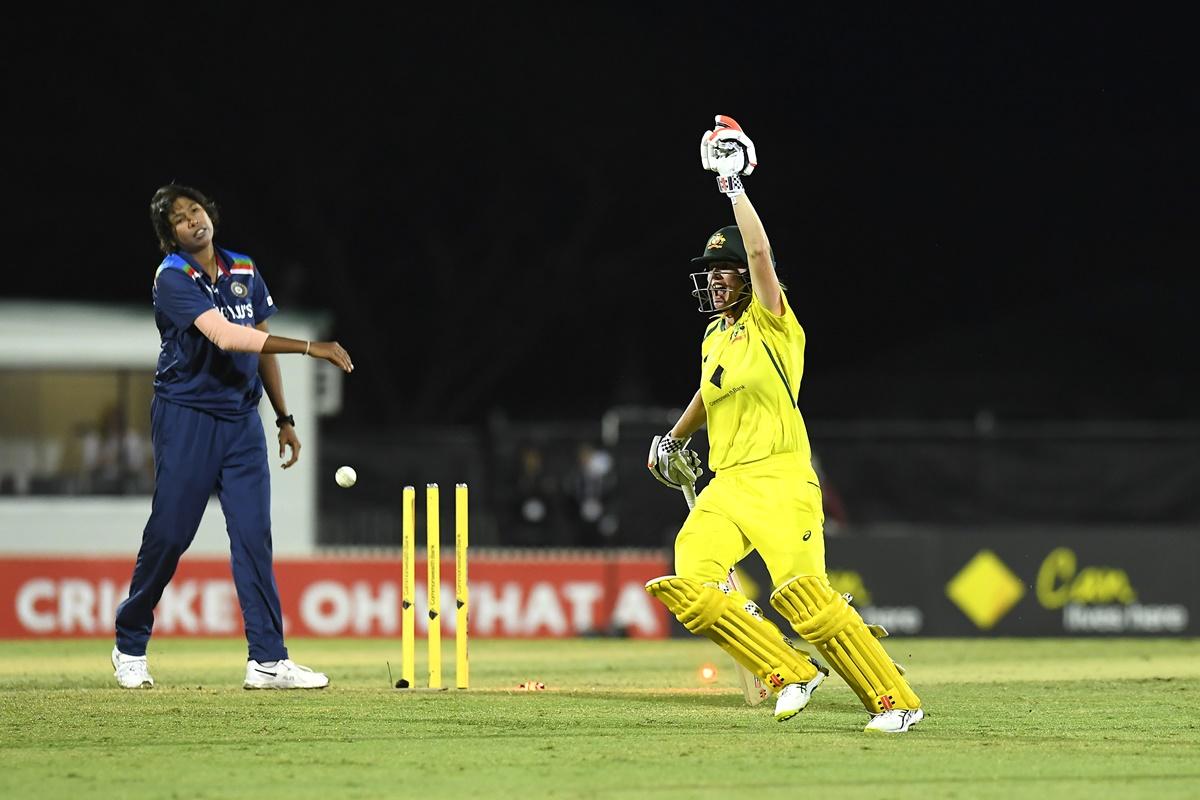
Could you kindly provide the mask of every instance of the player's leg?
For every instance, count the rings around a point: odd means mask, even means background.
[[[689,514],[676,537],[674,550],[675,573],[698,583],[717,583],[725,581],[730,568],[749,553],[751,546],[738,527],[726,514],[714,510],[714,496],[722,491],[721,481],[714,479],[698,498],[696,506]]]
[[[710,639],[775,691],[791,684],[799,684],[815,688],[825,676],[810,660],[794,649],[774,624],[763,617],[758,607],[741,593],[730,589],[728,583],[698,583],[676,574],[655,579],[646,584],[647,591],[660,600],[690,632]]]
[[[877,716],[868,726],[868,730],[883,730],[887,732],[903,732],[922,718],[921,701],[858,613],[839,592],[833,589],[822,571],[819,575],[798,576],[788,581],[772,594],[771,603],[792,625],[797,632],[818,651],[852,688],[870,713]]]
[[[219,483],[219,497],[226,520],[231,549],[231,567],[242,613],[249,654],[245,688],[322,688],[328,684],[328,677],[290,662],[285,644],[280,599],[274,574],[270,511],[270,474],[265,438],[260,417],[254,412],[241,419],[222,423],[225,448]]]
[[[744,522],[747,537],[766,565],[773,586],[779,586],[798,575],[825,574],[825,551],[820,490],[816,485],[803,479],[803,474],[780,474],[775,470],[763,475],[738,475],[739,495],[742,499]]]
[[[270,473],[261,421],[257,414],[251,414],[240,420],[222,422],[226,446],[219,481],[219,496],[230,541],[232,572],[243,616],[250,658],[259,661],[274,661],[288,658],[288,654],[284,641],[281,607],[273,567],[270,509]]]
[[[768,567],[775,589],[770,602],[854,690],[872,715],[876,715],[867,730],[902,722],[904,731],[921,718],[920,701],[864,622],[843,596],[831,588],[826,577],[822,502],[819,487],[808,480],[808,470],[785,459],[773,459],[771,463],[734,475],[743,508],[744,531]],[[905,717],[903,710],[915,712]]]
[[[819,493],[815,485],[806,481],[803,472],[798,472],[790,459],[779,457],[754,467],[736,470],[728,475],[730,509],[736,508],[747,539],[763,559],[774,585],[793,575],[793,570],[806,570],[817,564],[824,570],[824,550]],[[776,698],[775,717],[781,721],[790,719],[807,705],[814,685],[796,683],[782,687]],[[823,664],[813,659],[818,668],[828,674]],[[803,656],[812,658],[800,650]]]
[[[145,527],[127,598],[118,606],[116,614],[116,649],[119,654],[136,658],[144,658],[154,622],[154,610],[166,586],[174,574],[180,558],[194,538],[217,476],[219,457],[216,426],[212,417],[194,410],[155,399],[152,405],[151,428],[156,480],[150,517]]]
[[[756,605],[740,592],[733,590],[726,581],[729,568],[747,552],[747,544],[737,526],[723,515],[707,510],[704,497],[721,493],[720,482],[718,478],[707,487],[677,538],[675,551],[677,575],[667,576],[650,581],[645,588],[668,608],[690,632],[708,637],[775,691],[788,684],[813,682],[820,674],[816,667],[802,654],[793,649],[776,626],[764,618]]]

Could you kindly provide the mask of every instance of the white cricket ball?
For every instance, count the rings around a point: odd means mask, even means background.
[[[338,485],[343,488],[348,488],[352,486],[356,483],[357,477],[356,471],[350,466],[340,466],[335,473],[335,480]]]

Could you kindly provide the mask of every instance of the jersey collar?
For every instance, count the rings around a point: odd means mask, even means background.
[[[218,247],[214,245],[214,252],[218,269],[218,278],[222,276],[228,278],[232,277],[227,265],[233,261],[229,254]],[[188,253],[177,249],[176,254],[184,260],[198,272],[200,277],[199,279],[203,279],[207,277],[202,266]]]

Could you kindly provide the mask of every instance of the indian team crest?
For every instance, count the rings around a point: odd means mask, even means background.
[[[230,289],[234,296],[238,298],[244,298],[248,295],[249,291],[245,284],[235,280],[230,282]]]
[[[706,250],[711,250],[723,248],[727,240],[724,234],[718,231],[709,239],[706,245]]]

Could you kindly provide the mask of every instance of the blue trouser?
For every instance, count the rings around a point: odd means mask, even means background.
[[[211,493],[216,489],[226,520],[231,549],[231,564],[251,659],[262,662],[287,658],[278,589],[273,575],[270,512],[270,479],[265,439],[260,417],[254,412],[237,419],[221,418],[154,397],[151,408],[151,434],[154,452],[156,482],[150,518],[145,528],[130,586],[129,597],[118,606],[116,616],[116,645],[123,654],[144,656],[154,623],[154,610],[181,557],[193,540]]]

